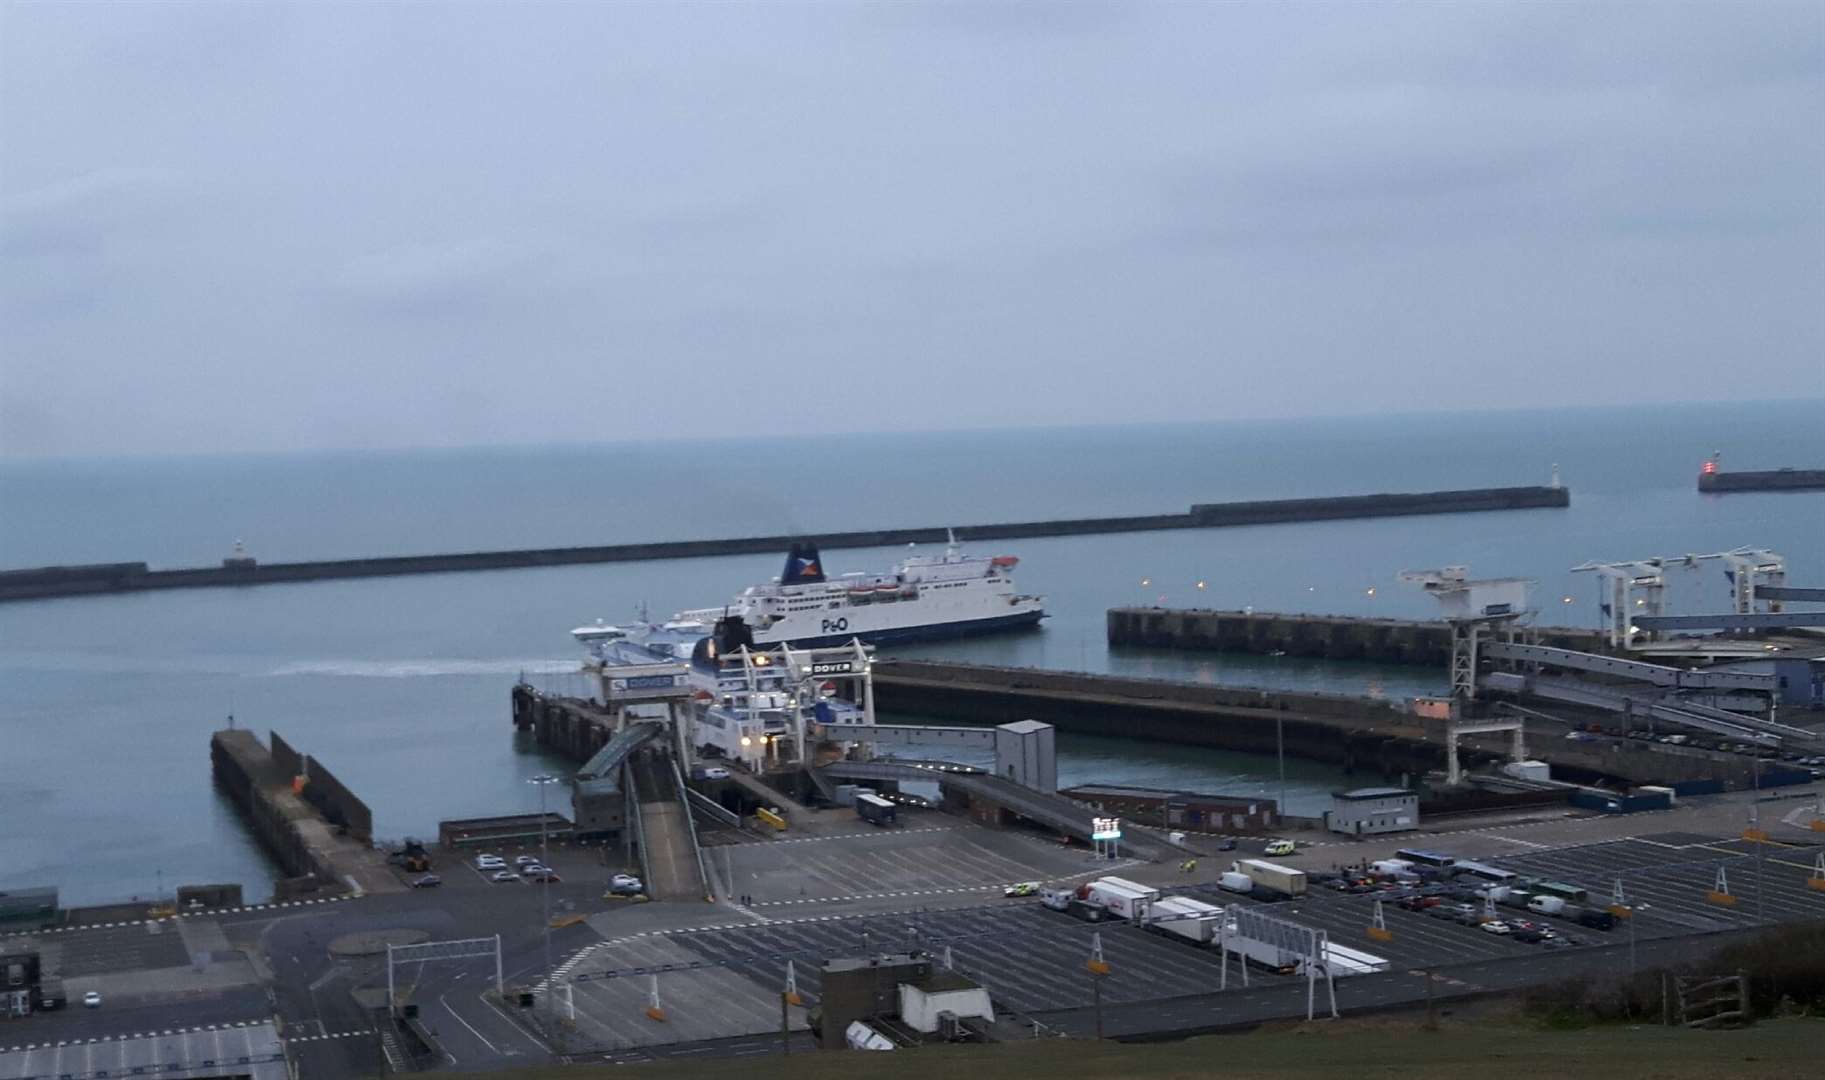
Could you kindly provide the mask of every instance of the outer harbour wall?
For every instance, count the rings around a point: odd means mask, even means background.
[[[934,527],[629,544],[267,564],[244,560],[218,567],[153,571],[143,563],[113,563],[0,571],[0,602],[157,589],[243,586],[321,580],[784,552],[793,542],[807,540],[830,550],[945,542],[947,527]],[[1209,528],[1362,518],[1568,507],[1569,490],[1549,487],[1516,487],[1195,505],[1188,513],[1019,522],[958,527],[953,531],[961,541]]]
[[[1700,492],[1772,491],[1825,489],[1825,469],[1782,469],[1765,471],[1699,473],[1697,487]]]

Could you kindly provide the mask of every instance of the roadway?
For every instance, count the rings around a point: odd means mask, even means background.
[[[701,901],[706,893],[686,816],[688,811],[682,801],[668,759],[644,752],[629,760],[643,825],[643,834],[647,847],[646,860],[651,879],[647,884],[649,893],[656,901]]]

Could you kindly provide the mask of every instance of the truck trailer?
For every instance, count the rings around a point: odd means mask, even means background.
[[[1212,941],[1222,925],[1223,908],[1202,901],[1182,896],[1169,896],[1152,903],[1148,915],[1148,926],[1161,932],[1181,937],[1199,944],[1206,944]]]
[[[1287,897],[1304,895],[1306,888],[1306,876],[1304,871],[1259,859],[1238,860],[1232,864],[1231,871],[1248,876],[1258,888]]]
[[[1325,969],[1332,978],[1339,978],[1385,972],[1391,969],[1391,963],[1385,958],[1327,941],[1324,952]]]
[[[1079,898],[1087,902],[1104,908],[1111,914],[1124,919],[1137,920],[1144,919],[1149,908],[1159,897],[1159,891],[1112,878],[1103,878],[1089,883],[1079,889]]]
[[[1268,942],[1244,936],[1235,923],[1227,923],[1218,936],[1218,943],[1227,951],[1239,954],[1260,967],[1283,974],[1292,974],[1299,969],[1304,959],[1303,954]]]
[[[859,791],[855,796],[855,808],[860,818],[878,826],[890,826],[896,824],[896,804],[877,795]]]
[[[1078,890],[1056,889],[1047,888],[1041,890],[1039,894],[1042,905],[1052,910],[1068,914],[1087,922],[1101,922],[1108,914],[1103,907],[1092,903],[1078,895]]]

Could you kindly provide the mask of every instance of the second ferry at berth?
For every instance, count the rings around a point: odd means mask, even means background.
[[[988,557],[959,554],[953,536],[943,556],[910,556],[885,573],[849,573],[827,578],[818,550],[810,543],[795,543],[787,555],[783,574],[772,583],[747,587],[728,606],[679,612],[667,626],[702,624],[706,632],[723,616],[741,616],[759,647],[786,643],[800,648],[833,645],[856,639],[873,644],[958,637],[1034,626],[1044,617],[1044,597],[1017,592],[1011,574],[1019,559],[1009,555]]]

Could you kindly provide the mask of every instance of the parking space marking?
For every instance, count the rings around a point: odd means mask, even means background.
[[[797,837],[772,841],[775,845],[818,843],[850,840],[861,838],[888,836],[902,836],[956,831],[958,826],[931,826],[918,828],[886,830],[875,828],[846,833],[805,837]]]

